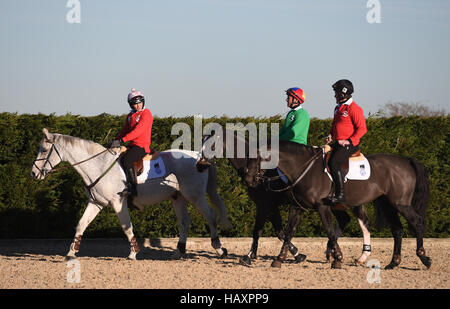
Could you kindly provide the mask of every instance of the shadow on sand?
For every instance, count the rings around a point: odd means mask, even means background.
[[[0,240],[0,256],[11,257],[15,259],[29,259],[45,261],[46,260],[54,260],[54,256],[64,258],[69,249],[72,239],[51,239],[47,240],[39,239],[14,239]],[[126,239],[94,239],[84,238],[81,243],[80,251],[76,254],[78,258],[89,257],[105,260],[111,260],[114,258],[126,258],[130,252],[130,245]],[[159,239],[150,239],[150,243],[144,245],[144,239],[137,239],[141,250],[137,256],[137,260],[143,260],[168,261],[174,259],[174,254],[176,250],[175,246],[171,247],[162,245]],[[182,256],[182,259],[191,260],[195,260],[201,257],[212,259],[221,259],[211,247],[211,251],[191,249],[188,245],[186,254]],[[227,258],[237,258],[239,257],[230,253]]]

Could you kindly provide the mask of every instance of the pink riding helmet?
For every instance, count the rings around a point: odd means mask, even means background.
[[[130,94],[129,92],[127,100],[130,105],[130,106],[134,103],[136,103],[136,101],[144,103],[145,106],[145,102],[144,95],[143,96],[142,92],[138,91],[134,88],[132,88]]]

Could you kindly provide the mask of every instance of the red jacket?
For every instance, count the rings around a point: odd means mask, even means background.
[[[353,101],[349,104],[345,104],[337,105],[334,112],[334,117],[332,125],[331,133],[332,137],[336,140],[346,140],[350,139],[353,145],[356,146],[359,144],[361,138],[367,131],[366,123],[363,112],[362,108]]]
[[[130,146],[138,146],[144,148],[147,153],[151,152],[150,151],[151,137],[151,131],[152,127],[153,119],[152,113],[147,109],[143,109],[138,112],[130,112],[127,117],[125,124],[120,134],[115,139],[122,139],[123,142],[127,142],[130,141]]]

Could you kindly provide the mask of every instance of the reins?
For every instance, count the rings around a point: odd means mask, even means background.
[[[101,152],[96,154],[93,156],[79,162],[72,164],[71,164],[54,169],[53,169],[49,172],[54,172],[68,168],[73,167],[86,162],[95,158],[98,156],[99,156],[107,151],[109,151],[109,149],[105,149],[105,150]],[[55,148],[56,150],[56,147]]]
[[[103,154],[108,151],[112,154],[115,152],[108,148],[84,160],[71,164],[57,168],[54,168],[49,159],[54,149],[62,162],[62,158],[53,142],[47,141],[52,144],[50,152],[46,158],[36,159],[33,164],[42,174],[46,174],[43,172],[45,171],[44,166],[48,163],[52,169],[47,173],[52,173],[58,171],[68,168],[76,166],[91,160]],[[112,163],[96,180],[89,185],[84,185],[89,192],[92,198],[95,200],[92,195],[91,190],[112,168],[116,164],[119,159],[118,156]],[[44,164],[41,170],[36,164],[37,161],[41,161],[43,160],[47,161]]]
[[[283,174],[278,176],[268,177],[263,175],[261,176],[257,176],[260,178],[264,181],[268,183],[267,187],[269,191],[276,192],[283,192],[289,190],[290,190],[295,187],[311,168],[317,159],[322,156],[323,152],[324,151],[319,151],[321,152],[318,152],[311,158],[300,167],[301,170],[304,166],[306,166],[305,170],[302,173],[292,184],[284,188],[280,189],[273,189],[270,185],[271,182],[281,178],[283,176],[287,177],[286,176],[286,174],[282,171]]]

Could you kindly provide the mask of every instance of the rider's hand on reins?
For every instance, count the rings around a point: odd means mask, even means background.
[[[121,139],[117,139],[115,140],[111,143],[110,144],[107,148],[117,148],[121,146],[122,142],[122,140]]]

